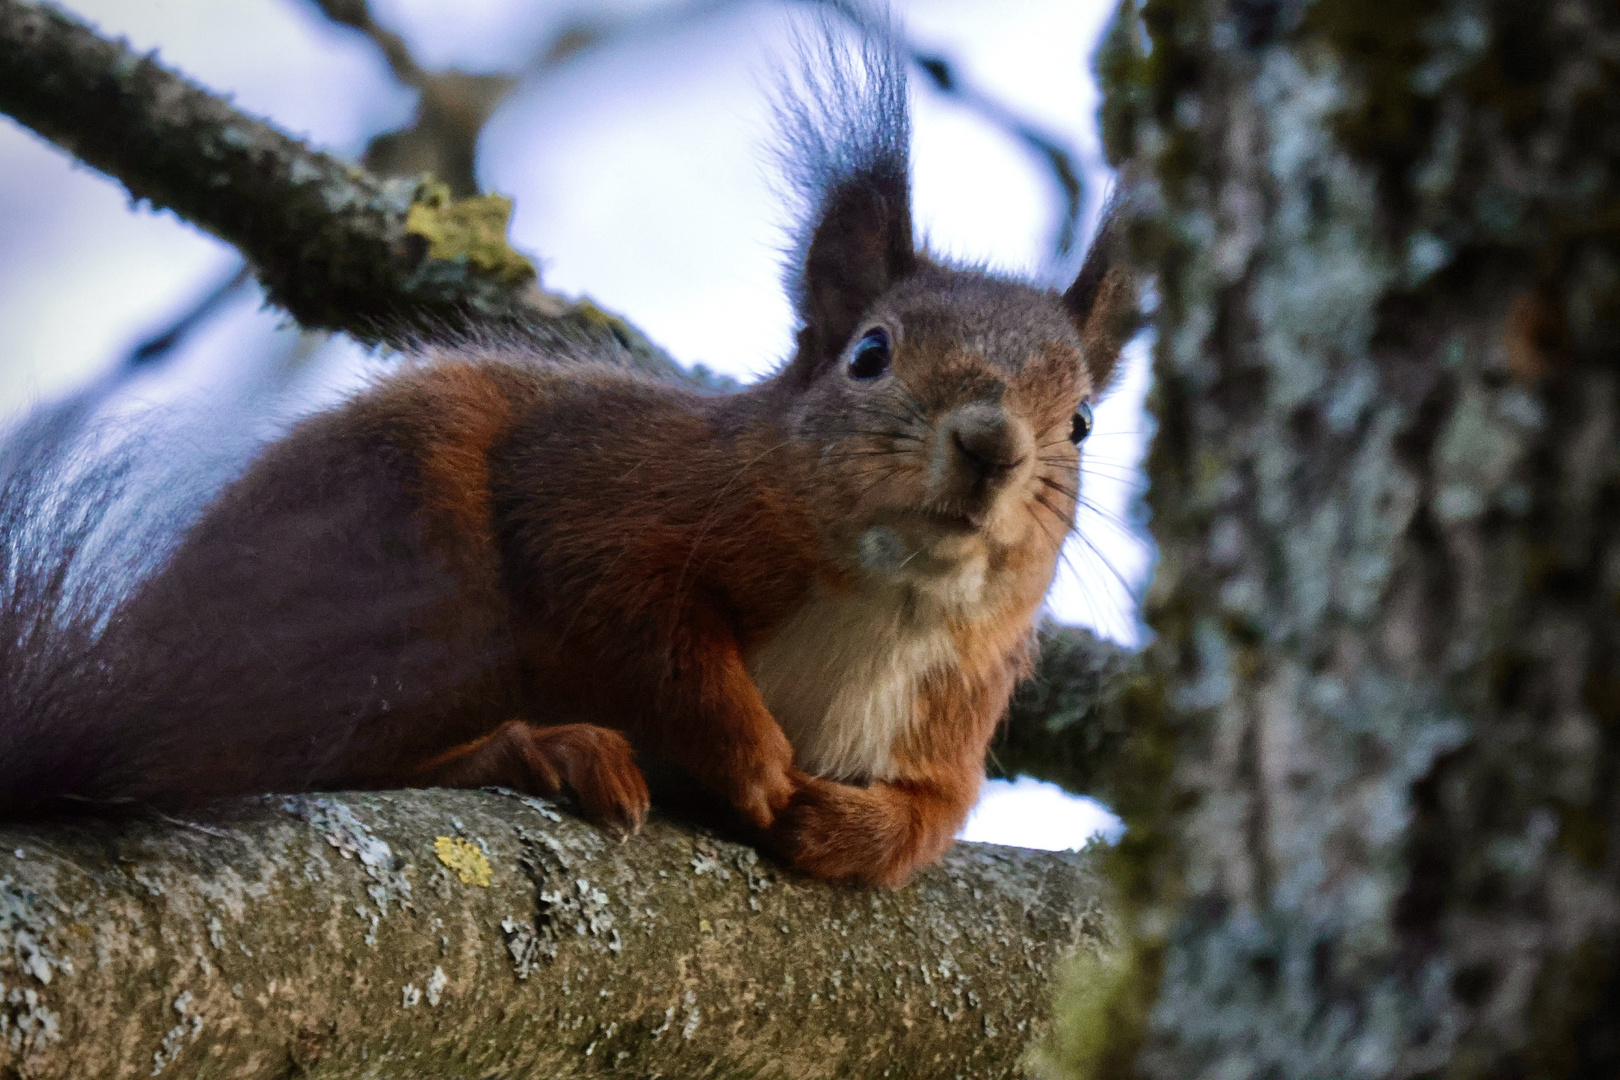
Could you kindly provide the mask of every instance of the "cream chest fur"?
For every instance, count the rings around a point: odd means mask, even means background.
[[[944,615],[903,584],[894,583],[858,593],[833,594],[818,586],[811,599],[748,659],[750,672],[770,710],[795,748],[798,767],[840,781],[865,782],[894,776],[893,749],[915,719],[918,691],[926,679],[955,665],[956,650]]]

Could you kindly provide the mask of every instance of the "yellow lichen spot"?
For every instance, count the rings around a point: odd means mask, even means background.
[[[427,241],[429,256],[447,261],[464,260],[469,265],[509,283],[517,284],[534,279],[536,274],[533,264],[507,244],[506,233],[512,210],[511,199],[493,194],[454,201],[445,185],[434,182],[424,182],[406,216],[406,231]]]
[[[601,308],[588,298],[581,298],[575,306],[575,310],[582,319],[587,323],[611,330],[617,325],[623,324],[623,320]]]
[[[700,918],[700,933],[713,933],[713,927],[709,920],[705,918]]]
[[[434,848],[439,860],[455,874],[463,884],[489,887],[492,879],[492,866],[477,846],[463,839],[440,836],[434,841]]]

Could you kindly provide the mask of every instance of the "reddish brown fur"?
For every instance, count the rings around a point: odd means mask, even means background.
[[[862,570],[850,558],[874,504],[916,503],[918,475],[891,471],[877,454],[817,465],[829,446],[870,442],[866,435],[824,431],[825,420],[812,415],[807,430],[782,424],[782,411],[800,400],[778,380],[727,399],[701,399],[606,368],[521,368],[492,360],[453,359],[402,378],[356,408],[396,435],[421,464],[422,502],[457,549],[451,561],[474,581],[499,576],[517,640],[516,693],[545,722],[577,717],[631,734],[638,748],[724,798],[794,862],[814,874],[896,883],[946,847],[977,796],[984,750],[1027,659],[1029,632],[1073,508],[1068,495],[1047,518],[1028,506],[1013,522],[1021,533],[989,558],[1001,591],[989,605],[949,624],[955,666],[916,674],[915,717],[893,749],[891,774],[867,784],[834,784],[803,771],[748,672],[747,659],[820,586],[833,593],[859,594]],[[1074,330],[1054,319],[1015,373],[990,365],[929,311],[933,290],[922,289],[913,346],[897,346],[896,377],[905,379],[926,419],[984,398],[1027,420],[1036,444],[1073,475],[1067,431],[1075,400],[1088,391]],[[513,761],[539,758],[524,786],[548,793],[564,782],[599,816],[629,822],[640,818],[621,768],[558,770],[541,751],[512,749],[535,744],[534,729],[515,721],[398,779],[519,783]],[[478,400],[479,423],[427,424],[423,415],[457,417]],[[466,731],[498,724],[508,718],[490,712],[445,726]],[[1033,305],[1052,304],[1045,295],[1028,290],[1011,295]],[[491,490],[465,491],[459,485],[484,476]],[[490,520],[466,516],[468,506],[490,506]],[[1032,484],[1029,499],[1052,494]]]
[[[1031,627],[1073,512],[1073,451],[1066,440],[1075,401],[1092,393],[1079,341],[1088,327],[1067,321],[1049,294],[924,266],[875,308],[895,333],[894,391],[908,395],[914,428],[937,440],[968,407],[1016,418],[1009,453],[1039,457],[1023,486],[1007,495],[983,495],[979,475],[957,452],[869,431],[847,380],[835,369],[820,389],[792,386],[796,371],[731,398],[703,399],[604,367],[521,366],[493,358],[452,357],[409,372],[351,408],[417,461],[420,504],[464,586],[463,601],[491,605],[475,622],[507,621],[517,647],[502,688],[436,719],[445,733],[472,732],[472,740],[397,775],[360,777],[366,782],[511,783],[547,794],[569,787],[591,815],[616,822],[639,822],[644,789],[627,756],[593,724],[628,733],[641,753],[719,795],[795,864],[814,874],[897,884],[947,846],[977,796],[985,748],[1027,663]],[[834,783],[804,770],[749,673],[749,660],[817,591],[855,603],[867,588],[858,547],[873,522],[924,503],[948,513],[971,512],[987,498],[1004,512],[987,520],[986,594],[944,621],[950,667],[913,672],[912,716],[896,736],[886,766],[860,783]],[[1010,322],[1012,338],[972,341],[975,325],[992,331]],[[530,723],[558,723],[570,739],[558,741]]]
[[[858,602],[869,573],[857,549],[869,522],[933,499],[946,510],[986,497],[974,494],[977,474],[950,448],[916,451],[899,467],[879,453],[881,438],[849,422],[850,406],[806,409],[789,373],[755,389],[721,400],[699,398],[616,370],[506,362],[500,357],[446,357],[412,369],[350,406],[346,413],[416,461],[416,496],[430,537],[461,581],[455,625],[507,625],[515,656],[479,694],[419,709],[424,756],[395,770],[339,773],[336,782],[475,784],[499,782],[551,795],[569,788],[592,817],[634,825],[645,810],[645,789],[622,744],[603,728],[626,732],[641,752],[719,795],[802,869],[897,884],[948,844],[977,796],[983,752],[1026,663],[1030,629],[1072,512],[1072,492],[1055,494],[1037,482],[1047,464],[1005,502],[1007,537],[990,546],[987,594],[942,623],[954,662],[945,670],[916,670],[913,715],[894,742],[884,773],[860,784],[832,783],[795,765],[795,753],[750,676],[747,660],[818,590]],[[1025,426],[1043,461],[1072,477],[1073,451],[1066,439],[1075,400],[1089,392],[1076,331],[1047,294],[986,280],[970,296],[949,295],[966,285],[921,277],[887,315],[896,334],[894,387],[915,402],[917,430],[949,429],[949,418],[974,402],[990,402]],[[1048,311],[1014,369],[990,361],[951,319],[978,303],[989,317],[1008,304]],[[1048,514],[1035,501],[1051,496],[1058,504]],[[946,472],[927,478],[944,453]]]
[[[651,804],[644,778],[635,764],[632,746],[621,734],[594,725],[570,724],[542,727],[512,719],[489,734],[429,759],[415,770],[410,780],[424,786],[475,787],[500,785],[552,798],[571,792],[588,818],[632,831],[639,828]]]
[[[489,456],[496,443],[505,437],[512,421],[512,402],[493,369],[464,365],[448,365],[423,371],[407,383],[424,404],[411,437],[419,471],[421,504],[432,523],[432,532],[443,541],[458,534],[491,542],[493,517],[489,499],[490,486]]]

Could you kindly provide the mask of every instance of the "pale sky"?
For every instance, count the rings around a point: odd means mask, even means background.
[[[789,24],[804,8],[762,2],[618,41],[522,84],[488,127],[478,162],[483,186],[515,197],[512,242],[539,259],[548,286],[620,311],[679,358],[749,379],[768,372],[786,353],[792,325],[779,284],[784,219],[762,151],[770,136],[764,97]],[[234,264],[231,249],[167,215],[131,209],[121,189],[0,117],[0,412],[12,412],[80,385],[205,292]],[[405,122],[412,104],[365,40],[328,25],[305,0],[65,0],[66,7],[215,89],[231,92],[237,105],[340,155],[355,156],[373,134]],[[1074,147],[1086,169],[1092,213],[1105,183],[1094,133],[1095,92],[1085,59],[1113,5],[1104,0],[908,0],[894,4],[914,42],[951,59],[977,85]],[[921,232],[936,250],[1056,285],[1073,266],[1053,266],[1048,250],[1057,208],[1050,181],[1022,146],[914,79],[916,213]],[[1075,541],[1049,603],[1055,615],[1132,643],[1138,635],[1131,600],[1102,557],[1134,588],[1149,569],[1149,550],[1115,519],[1131,519],[1136,467],[1145,438],[1145,358],[1135,349],[1126,377],[1099,410],[1085,490],[1103,509],[1080,522],[1091,547]],[[300,401],[327,399],[353,384],[373,362],[347,341],[302,342],[281,316],[244,299],[185,349],[170,374],[139,389],[152,397],[249,395],[267,362],[297,369]],[[577,12],[634,14],[670,6],[645,0],[571,6],[524,0],[372,0],[379,19],[404,34],[424,64],[487,71],[516,69]],[[973,838],[1048,847],[1080,846],[1097,827],[1115,828],[1101,807],[1029,781],[992,785],[966,834]]]

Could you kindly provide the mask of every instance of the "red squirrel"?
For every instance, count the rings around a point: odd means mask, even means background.
[[[352,788],[501,785],[545,796],[571,794],[588,819],[634,830],[650,808],[642,763],[655,763],[729,805],[752,835],[808,875],[898,885],[945,850],[976,800],[988,743],[1030,661],[1034,621],[1075,515],[1078,448],[1115,366],[1133,302],[1131,280],[1105,234],[1065,293],[941,261],[913,242],[904,59],[876,38],[851,59],[830,48],[783,111],[789,167],[809,210],[793,260],[797,350],[774,375],[737,393],[708,397],[631,372],[609,346],[473,340],[429,348],[342,405],[300,421],[220,491],[157,566],[114,602],[96,604],[89,540],[117,469],[80,471],[40,510],[41,463],[12,462],[0,493],[5,593],[0,609],[0,814],[15,818],[70,805],[183,809],[237,794]]]

